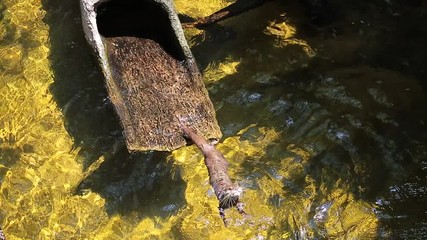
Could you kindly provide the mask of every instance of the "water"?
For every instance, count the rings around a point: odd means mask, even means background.
[[[195,147],[188,147],[169,153],[128,153],[124,148],[121,129],[104,87],[101,73],[82,33],[77,1],[26,1],[1,1],[0,56],[2,76],[0,83],[0,181],[0,223],[8,239],[200,239],[324,239],[328,238],[351,239],[425,239],[427,234],[426,113],[425,54],[427,7],[422,1],[372,1],[368,3],[330,1],[322,21],[309,21],[306,8],[298,1],[270,3],[205,31],[187,30],[186,34],[205,79],[224,137],[218,147],[230,162],[230,175],[245,188],[244,203],[250,218],[244,219],[234,210],[226,211],[232,225],[225,229],[216,209],[217,202],[208,183],[207,172],[200,153]],[[226,1],[195,4],[177,1],[177,6],[181,12],[192,17],[206,15],[225,5]]]

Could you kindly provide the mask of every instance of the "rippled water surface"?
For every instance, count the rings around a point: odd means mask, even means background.
[[[242,199],[249,217],[243,218],[233,209],[226,212],[231,224],[225,229],[217,211],[217,201],[209,185],[207,172],[200,153],[195,147],[186,147],[173,152],[128,153],[124,147],[120,125],[104,88],[102,76],[82,32],[78,1],[2,0],[0,7],[0,224],[8,239],[336,239],[427,239],[427,160],[425,43],[427,39],[427,5],[422,1],[371,1],[367,4],[356,1],[332,1],[318,13],[299,1],[272,1],[254,10],[220,23],[205,30],[187,29],[186,34],[216,109],[224,137],[218,147],[230,162],[230,175],[246,189]],[[207,15],[227,5],[230,1],[177,1],[176,6],[181,14],[195,18]]]

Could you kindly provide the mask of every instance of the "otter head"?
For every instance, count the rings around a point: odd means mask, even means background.
[[[239,201],[239,199],[243,192],[243,189],[236,183],[233,184],[229,186],[222,192],[221,193],[219,197],[219,207],[223,209],[224,209],[230,208],[236,206]]]

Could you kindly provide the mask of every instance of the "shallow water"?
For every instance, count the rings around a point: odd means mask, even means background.
[[[427,156],[425,56],[427,5],[421,1],[372,1],[368,3],[330,1],[324,20],[313,22],[307,17],[306,8],[297,1],[270,3],[213,27],[206,31],[186,30],[187,38],[202,71],[224,135],[223,140],[218,146],[230,162],[230,175],[245,188],[244,201],[250,218],[244,219],[234,209],[226,211],[231,227],[224,227],[216,209],[217,203],[209,184],[202,156],[195,147],[186,147],[171,153],[129,153],[124,149],[121,129],[104,88],[102,76],[81,29],[78,5],[77,1],[20,1],[8,0],[0,2],[0,96],[0,225],[9,239],[322,239],[328,238],[349,239],[425,239],[427,235]],[[191,17],[204,16],[226,5],[230,1],[176,1],[178,11]]]

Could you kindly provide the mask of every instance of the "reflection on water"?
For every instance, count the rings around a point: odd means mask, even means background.
[[[326,21],[311,21],[307,9],[298,1],[284,2],[276,1],[205,30],[188,29],[186,33],[204,76],[225,137],[218,147],[230,161],[230,173],[245,189],[244,200],[249,217],[243,218],[234,210],[226,210],[232,225],[225,229],[216,209],[217,202],[208,182],[207,172],[201,155],[195,147],[186,147],[171,153],[129,153],[125,150],[118,121],[104,88],[102,77],[83,35],[77,1],[11,1],[0,2],[0,96],[0,224],[9,239],[203,239],[309,239],[342,238],[353,239],[386,238],[423,239],[427,237],[427,190],[426,111],[424,53],[426,37],[427,7],[423,1],[373,1],[369,3],[330,1],[323,11],[334,12]],[[191,17],[206,15],[230,3],[230,1],[199,1],[195,3],[178,0],[176,4],[180,12]]]

